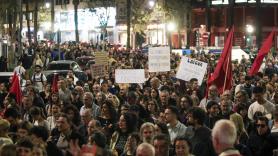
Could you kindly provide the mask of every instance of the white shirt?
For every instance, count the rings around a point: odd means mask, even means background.
[[[49,124],[49,129],[52,130],[56,127],[56,120],[54,116],[50,116],[47,118],[48,126]]]
[[[252,120],[253,120],[254,114],[257,112],[261,112],[264,114],[262,115],[267,115],[271,114],[274,109],[275,105],[269,101],[267,99],[266,102],[263,104],[259,104],[257,101],[251,104],[248,110],[248,118]]]
[[[178,121],[176,125],[174,126],[176,127],[171,127],[170,124],[167,124],[168,130],[172,144],[176,138],[176,137],[183,136],[185,134],[187,127],[185,125]]]
[[[235,89],[235,96],[237,92],[241,90],[244,86],[244,84],[238,84]]]
[[[15,73],[21,77],[21,75],[24,75],[26,71],[25,68],[20,65],[14,68],[14,72],[17,72]]]
[[[39,91],[40,92],[44,91],[43,81],[44,82],[48,81],[47,80],[45,75],[43,74],[44,75],[40,75],[43,73],[37,73],[39,74],[35,73],[34,74],[32,77],[32,80],[35,88],[36,87]]]

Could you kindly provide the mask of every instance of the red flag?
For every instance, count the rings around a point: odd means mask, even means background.
[[[218,91],[221,95],[225,90],[228,90],[232,88],[232,72],[231,55],[233,40],[234,30],[234,26],[229,33],[227,39],[225,43],[224,48],[216,66],[216,67],[211,77],[210,76],[209,84],[211,85],[213,84],[217,86],[218,90]]]
[[[22,94],[19,80],[19,76],[14,72],[14,74],[12,78],[12,87],[11,85],[9,93],[11,93],[15,94],[16,98],[16,101],[19,105],[21,102]]]
[[[258,54],[251,68],[248,73],[249,73],[249,76],[251,76],[255,75],[258,71],[261,65],[264,58],[268,53],[269,52],[272,45],[274,34],[274,29],[273,29],[269,36],[267,38],[264,42],[258,53]]]
[[[58,92],[58,74],[54,74],[51,88],[52,93],[54,93]]]

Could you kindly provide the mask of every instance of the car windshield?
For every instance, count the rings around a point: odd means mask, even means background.
[[[91,59],[92,61],[92,58],[80,58],[76,60],[79,65],[83,66],[87,64]]]
[[[47,70],[69,70],[70,68],[70,64],[49,64],[47,68]]]

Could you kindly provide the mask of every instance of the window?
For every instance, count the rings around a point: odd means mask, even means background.
[[[49,64],[47,68],[47,70],[69,70],[70,68],[70,64],[56,64],[52,63],[54,64]]]

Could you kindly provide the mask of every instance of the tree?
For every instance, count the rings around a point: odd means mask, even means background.
[[[144,42],[145,33],[144,33],[150,20],[153,15],[153,13],[157,11],[156,9],[155,11],[150,8],[148,8],[148,0],[136,1],[138,0],[132,0],[131,3],[131,20],[126,22],[128,23],[130,22],[130,28],[132,28],[133,32],[134,35],[135,33],[135,46],[134,48],[138,46],[141,47]]]
[[[35,0],[34,11],[34,43],[37,44],[37,39],[38,25],[38,14],[39,8],[38,10],[39,0]]]
[[[131,22],[131,0],[127,0],[127,17],[126,15],[127,19],[126,18],[127,22],[127,44],[126,46],[129,50],[130,46],[130,36]]]
[[[99,24],[100,26],[101,32],[101,36],[100,38],[102,42],[102,49],[105,50],[106,44],[106,39],[108,34],[107,29],[108,23],[110,16],[110,11],[109,7],[114,6],[115,4],[115,0],[102,0],[100,1],[87,1],[87,9],[88,7],[92,14],[97,15]],[[95,9],[98,7],[102,7],[104,8],[104,12],[103,10],[99,10]]]
[[[25,3],[25,7],[26,11],[25,10],[25,15],[27,22],[27,36],[29,45],[31,45],[32,41],[31,42],[31,37],[30,22],[30,18],[29,13],[30,15],[29,4],[29,0],[25,0],[24,3]]]
[[[174,19],[177,24],[177,29],[179,41],[179,46],[182,46],[181,45],[181,30],[185,28],[185,26],[190,26],[190,21],[191,20],[184,18],[189,16],[191,10],[190,5],[190,1],[186,0],[172,0],[170,4],[168,1],[164,1],[166,2],[165,7],[164,5],[167,16],[167,20],[169,20]],[[187,27],[187,30],[189,30],[191,29]],[[186,21],[189,24],[185,24]],[[186,32],[189,33],[191,32]],[[178,47],[180,48],[182,47]],[[187,16],[184,16],[185,15]]]
[[[78,6],[80,2],[78,1],[80,0],[73,0],[74,10],[74,16],[75,30],[75,39],[77,43],[79,42],[79,38],[78,23]]]
[[[52,33],[54,32],[54,23],[55,21],[54,22],[55,18],[55,11],[54,7],[55,3],[54,5],[54,0],[51,0],[51,29]],[[51,37],[51,40],[53,40],[54,34],[53,36],[53,33]]]

